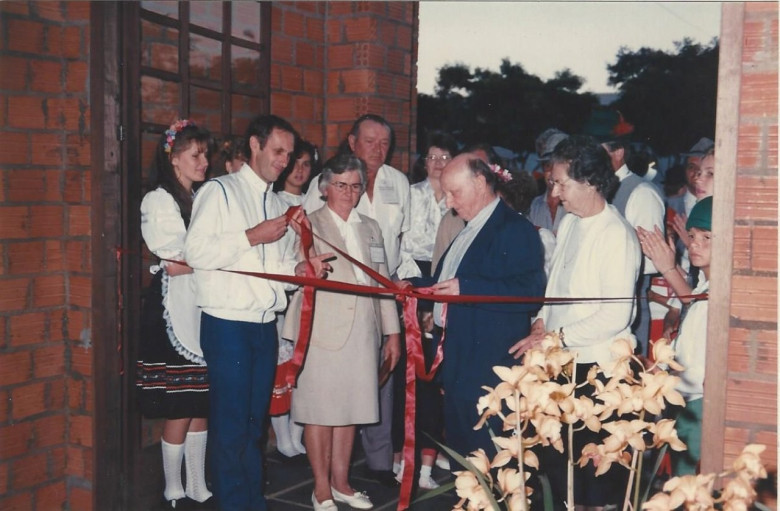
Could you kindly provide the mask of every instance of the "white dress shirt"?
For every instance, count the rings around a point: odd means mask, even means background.
[[[385,251],[387,258],[388,272],[392,277],[396,272],[401,262],[401,235],[410,229],[410,187],[406,175],[389,165],[383,165],[379,170],[374,184],[373,201],[364,193],[356,208],[358,212],[378,222],[384,239]],[[306,212],[310,213],[324,206],[319,189],[319,175],[311,183],[303,202],[303,206]]]
[[[707,330],[708,300],[697,300],[690,305],[683,319],[678,336],[672,344],[675,351],[675,360],[685,367],[683,371],[676,373],[681,379],[676,388],[688,402],[703,397],[703,388],[705,373],[707,346]],[[701,281],[692,294],[698,294],[708,292],[709,284],[702,272]]]
[[[346,251],[349,255],[365,264],[367,262],[362,260],[362,252],[358,235],[355,231],[356,225],[361,223],[360,217],[356,210],[352,209],[346,221],[326,205],[325,207],[330,214],[345,243]],[[351,265],[358,284],[365,285],[369,284],[369,279],[365,272],[356,265]]]
[[[278,197],[286,204],[289,206],[298,206],[302,205],[304,196],[302,195],[295,195],[283,190],[277,192]]]
[[[465,254],[494,211],[500,199],[497,197],[476,214],[474,218],[467,223],[463,230],[461,230],[453,241],[445,255],[442,264],[442,269],[437,282],[441,282],[455,277],[458,268]],[[442,320],[443,304],[437,301],[434,305],[433,314],[434,322],[437,326],[444,327]]]
[[[442,218],[448,210],[444,197],[437,203],[431,182],[427,179],[411,186],[411,229],[403,236],[401,248],[402,261],[397,273],[400,278],[420,277],[421,273],[414,261],[431,261],[437,231]]]
[[[559,228],[561,220],[567,213],[563,205],[559,204],[556,210],[555,218],[553,219],[547,203],[547,192],[534,198],[531,204],[528,218],[535,226],[546,229],[556,234]]]
[[[654,185],[648,182],[643,182],[633,190],[626,204],[625,217],[628,222],[634,229],[641,227],[652,232],[656,225],[663,234],[665,230],[664,218],[665,214],[664,202]],[[644,275],[659,273],[650,259],[645,256],[644,261]],[[621,181],[632,173],[624,164],[615,174]]]

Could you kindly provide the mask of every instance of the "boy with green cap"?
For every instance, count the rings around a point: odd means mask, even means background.
[[[682,394],[686,402],[685,407],[679,410],[676,425],[678,436],[688,447],[686,451],[671,451],[672,467],[672,475],[677,476],[697,473],[697,468],[701,455],[701,434],[703,391],[707,334],[707,321],[708,303],[707,298],[693,300],[684,311],[678,335],[672,344],[675,351],[675,359],[685,368],[677,374],[681,379],[676,388]],[[696,203],[689,216],[686,224],[689,240],[689,256],[692,264],[701,270],[700,281],[697,287],[692,291],[693,295],[707,293],[709,288],[711,253],[711,235],[712,197],[707,197]]]

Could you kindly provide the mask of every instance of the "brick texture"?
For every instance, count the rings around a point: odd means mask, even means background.
[[[384,116],[396,129],[396,149],[391,163],[405,173],[411,168],[410,155],[416,145],[416,135],[408,126],[416,126],[414,107],[415,79],[412,63],[416,57],[417,27],[411,3],[394,6],[384,2],[324,2],[311,4],[295,2],[273,2],[272,7],[272,40],[271,103],[273,112],[288,118],[302,134],[322,149],[325,158],[332,156],[355,119],[363,114],[372,113]]]
[[[775,2],[746,3],[742,55],[743,60],[739,107],[740,112],[737,147],[736,188],[734,192],[735,218],[735,231],[730,315],[732,324],[729,333],[725,437],[723,466],[730,464],[747,442],[765,444],[764,460],[769,468],[777,468],[777,300],[778,222],[777,139],[778,56],[777,43],[778,6]]]
[[[74,278],[91,283],[88,243],[91,231],[90,179],[89,16],[89,2],[10,1],[0,4],[3,34],[0,55],[0,94],[2,125],[0,158],[0,330],[4,334],[0,365],[0,510],[90,509],[91,505],[92,407],[79,402],[78,427],[72,427],[66,388],[73,371],[66,340],[77,341],[80,331],[69,328],[83,324],[91,306],[88,292],[70,282]],[[72,443],[91,462],[67,473],[69,447]],[[86,387],[92,371],[81,371],[82,387]],[[79,319],[69,325],[64,319],[69,316]],[[66,432],[79,431],[78,437]]]

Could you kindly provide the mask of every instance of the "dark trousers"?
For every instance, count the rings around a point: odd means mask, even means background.
[[[499,451],[491,438],[489,430],[498,435],[502,435],[502,424],[500,419],[493,417],[481,428],[477,430],[473,429],[480,417],[477,413],[476,405],[478,397],[459,396],[445,386],[444,401],[444,428],[446,439],[445,444],[464,457],[468,456],[477,449],[482,448],[491,460]],[[457,467],[459,463],[453,462],[452,467]]]
[[[277,343],[275,323],[253,323],[220,319],[204,313],[201,320],[201,342],[210,377],[210,400],[209,433],[212,481],[219,511],[264,511],[268,508],[263,494],[264,482],[261,441],[271,394],[277,359]]]
[[[585,428],[574,432],[573,441],[574,479],[574,501],[576,505],[591,506],[604,506],[608,504],[621,505],[625,492],[628,476],[628,469],[616,463],[612,464],[608,472],[599,476],[595,476],[596,468],[590,460],[585,467],[576,466],[583,448],[588,443],[601,444],[610,433],[603,429],[597,433]],[[553,496],[554,509],[565,509],[565,502],[567,487],[567,459],[569,450],[567,440],[567,425],[563,425],[561,434],[564,439],[564,453],[560,453],[552,447],[542,447],[538,452],[540,459],[540,470],[548,476]],[[575,389],[575,397],[586,396],[592,398],[596,391],[594,386],[586,382],[588,373],[593,364],[576,364],[575,382],[583,385]],[[597,378],[606,384],[607,378],[601,373]],[[617,420],[611,416],[610,422]],[[560,383],[564,383],[564,379],[560,378]],[[576,424],[575,429],[582,425]]]
[[[637,302],[637,315],[632,325],[632,332],[635,336],[637,340],[637,350],[640,355],[647,356],[649,352],[650,325],[651,321],[650,304],[648,297],[648,291],[650,290],[652,277],[658,274],[647,274],[645,275],[640,275],[638,281],[636,290]]]

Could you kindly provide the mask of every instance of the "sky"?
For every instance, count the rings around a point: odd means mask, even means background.
[[[433,94],[439,67],[459,63],[498,71],[501,60],[506,57],[513,63],[522,65],[527,72],[546,80],[554,77],[555,72],[567,68],[585,79],[582,91],[597,93],[616,92],[608,83],[607,64],[613,63],[621,45],[633,50],[646,47],[668,51],[674,50],[674,42],[688,37],[699,43],[707,44],[720,33],[720,2],[630,2],[626,1],[598,2],[455,2],[426,0],[419,3],[418,93]]]

